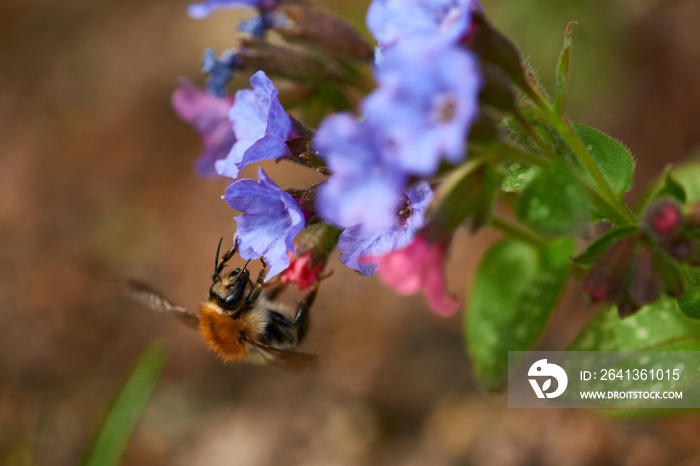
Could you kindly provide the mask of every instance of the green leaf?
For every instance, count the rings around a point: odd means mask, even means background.
[[[685,203],[687,198],[685,190],[682,185],[677,182],[673,177],[670,171],[667,166],[664,175],[664,180],[661,189],[657,192],[655,197],[658,198],[666,196],[672,197],[682,203]]]
[[[544,169],[532,180],[522,192],[517,209],[517,217],[524,223],[534,230],[546,236],[554,237],[582,230],[591,218],[589,198],[585,188],[570,170],[568,164],[564,161],[559,161]]]
[[[677,303],[680,310],[688,317],[694,319],[700,319],[700,269],[686,265],[685,264],[681,269],[685,284],[685,293],[681,297],[677,299]]]
[[[83,466],[118,466],[129,439],[160,375],[166,359],[166,351],[159,346],[152,344],[145,350],[115,397],[110,408],[92,445],[86,453]]]
[[[560,54],[556,77],[556,92],[554,104],[556,111],[560,113],[563,112],[566,95],[568,86],[570,66],[570,58],[572,42],[571,39],[571,31],[577,22],[573,21],[568,24],[566,31],[563,48]]]
[[[511,239],[503,239],[491,247],[484,257],[474,279],[468,302],[464,330],[468,351],[473,361],[477,378],[489,389],[497,389],[506,382],[508,367],[508,351],[524,351],[529,349],[540,336],[559,297],[570,272],[569,257],[573,251],[574,241],[567,238],[556,241],[541,249],[529,244]]]
[[[638,231],[638,227],[634,226],[626,226],[628,227],[617,228],[606,233],[599,238],[590,245],[580,254],[576,257],[572,259],[574,263],[585,267],[589,267],[593,265],[601,254],[607,250],[612,244],[623,238],[634,235]]]
[[[520,115],[539,136],[554,152],[560,156],[566,154],[569,159],[574,158],[564,140],[552,126],[548,122],[543,119],[537,111],[525,108],[520,110]],[[514,117],[507,117],[502,122],[501,129],[506,140],[512,145],[522,147],[532,152],[541,153],[540,149],[528,133],[523,127],[520,121]]]
[[[700,201],[700,161],[695,160],[675,167],[670,170],[674,180],[683,187],[686,195],[686,202],[690,203]]]
[[[636,314],[620,320],[615,305],[595,316],[584,328],[569,347],[567,351],[674,351],[681,352],[678,358],[663,367],[668,368],[674,367],[685,355],[692,355],[687,351],[700,351],[700,322],[689,319],[678,311],[675,300],[665,296],[657,301],[642,308]],[[683,410],[649,409],[631,409],[606,411],[609,415],[627,417],[645,417],[678,414]],[[698,392],[691,387],[692,393],[684,393],[685,403],[690,402],[685,398],[698,397]],[[645,389],[638,384],[635,389]],[[677,387],[668,387],[671,391]]]
[[[631,154],[622,144],[608,136],[588,126],[579,124],[574,125],[575,130],[588,150],[596,161],[615,194],[620,197],[630,189],[634,171],[634,160]],[[588,173],[581,166],[581,172],[585,179],[589,181],[592,186],[596,186]]]
[[[503,180],[502,190],[506,192],[519,192],[525,188],[529,183],[539,172],[539,168],[530,166],[519,162],[508,162],[503,165],[503,167],[506,173],[504,181]]]
[[[615,306],[600,313],[588,323],[568,349],[570,351],[631,351],[688,349],[692,347],[696,351],[700,351],[700,323],[687,318],[677,309],[675,300],[667,297],[663,297],[654,303],[645,306],[633,315],[624,319],[620,319]]]
[[[637,212],[642,212],[656,199],[666,196],[671,197],[684,204],[688,198],[684,184],[687,184],[692,189],[694,184],[697,183],[696,177],[700,175],[700,170],[688,170],[690,176],[683,176],[684,169],[681,166],[679,170],[683,180],[683,184],[677,180],[676,170],[667,166],[664,170],[662,177],[655,182],[651,189],[648,190],[637,204],[636,207]]]
[[[620,143],[609,136],[591,127],[580,124],[574,124],[574,129],[598,165],[615,194],[620,197],[631,188],[634,169],[634,159],[628,150]],[[524,109],[521,113],[523,117],[528,123],[557,155],[570,161],[578,172],[592,187],[596,186],[593,180],[581,164],[568,145],[555,129],[535,112]],[[539,152],[538,147],[515,118],[506,118],[502,129],[513,144],[523,146],[532,151]],[[698,183],[698,192],[700,196],[700,183]]]

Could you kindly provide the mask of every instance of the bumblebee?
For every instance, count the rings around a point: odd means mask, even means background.
[[[309,327],[309,312],[318,291],[318,281],[313,285],[298,304],[292,319],[290,309],[283,303],[277,302],[276,298],[286,285],[280,281],[266,286],[263,281],[267,265],[261,256],[262,267],[254,284],[250,278],[250,273],[247,269],[250,259],[240,268],[233,269],[228,276],[222,276],[223,269],[236,252],[238,242],[219,260],[222,238],[218,243],[214,271],[208,299],[202,303],[198,315],[183,307],[172,303],[161,294],[145,284],[131,280],[127,283],[127,294],[150,309],[175,315],[188,325],[199,330],[212,350],[226,363],[246,362],[260,364],[270,364],[291,369],[304,369],[317,367],[318,361],[317,355],[295,351],[303,341]]]

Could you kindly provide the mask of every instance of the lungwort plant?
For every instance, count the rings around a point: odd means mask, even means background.
[[[453,315],[461,304],[447,288],[444,268],[456,230],[494,228],[504,235],[484,254],[464,306],[464,338],[478,378],[487,388],[499,388],[506,380],[507,352],[529,350],[540,337],[566,284],[574,279],[590,300],[609,305],[570,347],[579,350],[638,350],[670,347],[682,340],[700,348],[700,253],[700,164],[693,162],[667,171],[634,209],[622,199],[633,183],[634,158],[622,144],[590,127],[572,122],[565,113],[574,22],[566,29],[552,96],[541,87],[516,46],[493,26],[477,0],[373,0],[365,20],[374,40],[369,44],[348,22],[298,0],[211,0],[189,6],[189,16],[202,19],[220,9],[245,7],[257,13],[237,26],[246,38],[220,55],[208,49],[203,56],[206,90],[183,80],[171,99],[177,114],[200,133],[204,150],[194,166],[202,176],[231,178],[223,199],[238,212],[235,240],[244,259],[264,257],[270,269],[266,281],[276,276],[305,288],[316,280],[336,246],[343,264],[365,275],[376,274],[398,294],[424,293],[429,306],[442,316]],[[282,187],[259,168],[257,180],[240,178],[244,167],[269,159],[302,165],[318,174],[318,182],[310,187]],[[250,88],[228,93],[233,73],[250,77]]]

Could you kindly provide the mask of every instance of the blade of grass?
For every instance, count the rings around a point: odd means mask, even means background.
[[[116,395],[98,431],[92,444],[86,452],[83,463],[84,466],[115,466],[119,464],[130,437],[158,380],[167,357],[167,352],[161,345],[152,343],[142,354]]]

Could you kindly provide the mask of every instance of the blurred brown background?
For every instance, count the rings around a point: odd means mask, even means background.
[[[313,311],[312,329],[305,348],[322,356],[319,374],[293,374],[269,368],[223,366],[207,351],[198,335],[173,320],[144,311],[121,297],[122,284],[129,276],[145,280],[178,302],[194,308],[207,292],[216,242],[221,235],[229,242],[234,230],[233,213],[220,198],[227,182],[201,180],[190,169],[201,147],[193,130],[175,118],[168,101],[178,76],[187,76],[202,84],[198,61],[205,46],[220,50],[235,45],[235,14],[224,12],[202,22],[185,16],[186,1],[4,0],[0,6],[0,397],[0,465],[76,465],[126,372],[151,339],[162,339],[171,352],[165,372],[128,448],[124,464],[171,465],[478,465],[700,464],[700,419],[696,415],[664,420],[614,420],[583,410],[509,410],[504,394],[482,394],[473,380],[461,337],[461,316],[445,320],[430,314],[420,297],[397,297],[372,278],[361,277],[333,260],[334,276],[324,283]],[[700,142],[700,2],[636,0],[482,0],[492,21],[515,39],[549,88],[566,22],[577,19],[569,114],[576,120],[591,124],[623,141],[638,158],[637,194],[665,164],[688,157]],[[586,307],[578,288],[570,287],[539,348],[561,350],[596,309]],[[460,293],[494,234],[483,233],[474,238],[459,236],[452,253],[450,285]],[[367,1],[324,3],[362,28]],[[269,165],[271,175],[286,187],[310,178],[298,169]]]

